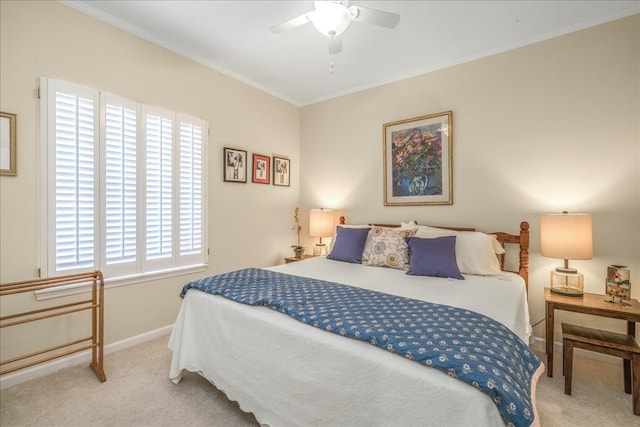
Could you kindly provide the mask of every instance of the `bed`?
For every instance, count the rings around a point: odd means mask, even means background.
[[[170,338],[169,346],[173,353],[169,377],[177,385],[185,371],[198,373],[210,381],[245,411],[253,413],[260,424],[274,426],[389,426],[447,425],[502,426],[508,424],[493,398],[442,370],[434,369],[390,351],[384,351],[365,340],[351,339],[302,322],[268,307],[242,304],[225,297],[204,292],[188,284],[183,291],[184,299]],[[450,229],[427,227],[411,223],[396,227],[388,225],[339,227],[330,255],[264,269],[268,274],[345,284],[356,292],[366,289],[394,298],[455,307],[493,319],[513,333],[522,346],[516,353],[529,353],[526,347],[531,335],[527,301],[529,225],[523,222],[517,235],[501,232],[488,234],[476,232],[472,229]],[[464,280],[420,274],[409,275],[421,250],[410,243],[431,244],[451,240],[455,236],[457,265],[467,263],[464,269],[473,269],[478,260],[458,252],[463,243],[473,242],[467,249],[477,249],[477,238],[491,242],[499,271],[489,274],[460,273]],[[381,247],[372,235],[374,231],[408,243],[411,255],[400,269],[376,264],[373,253]],[[345,232],[367,236],[360,249],[364,260],[355,263],[330,258],[339,255],[341,237]],[[544,368],[539,361],[534,364],[528,383],[531,405],[530,419],[524,425],[539,425],[535,407],[535,385]],[[517,247],[516,271],[508,271],[504,264],[509,255],[499,250],[506,245]],[[394,258],[387,253],[381,257],[383,264]],[[427,269],[441,270],[439,266],[427,265]]]

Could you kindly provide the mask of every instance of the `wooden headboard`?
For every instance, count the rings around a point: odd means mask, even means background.
[[[525,221],[520,223],[520,233],[516,235],[503,232],[499,232],[487,233],[497,236],[497,239],[504,248],[506,244],[514,244],[519,245],[519,264],[518,271],[512,271],[518,274],[524,279],[527,292],[528,294],[529,253],[530,237],[529,227],[529,223]],[[505,254],[499,255],[499,256],[499,257],[502,270],[507,271],[511,270],[505,270],[504,261],[505,263]]]
[[[519,246],[519,265],[517,271],[505,269],[505,254],[498,255],[502,271],[510,271],[518,274],[524,279],[527,292],[528,293],[529,250],[529,227],[529,223],[525,221],[520,223],[520,230],[519,234],[512,234],[504,232],[492,232],[487,234],[495,235],[502,246],[506,248],[506,245],[514,244]],[[438,228],[448,229],[456,231],[476,231],[476,228],[462,227],[449,227],[435,226]],[[399,227],[399,224],[384,224],[372,223],[373,226],[388,227]],[[346,218],[341,215],[339,224],[346,225]]]

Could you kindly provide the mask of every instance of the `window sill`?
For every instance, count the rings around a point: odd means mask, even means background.
[[[209,265],[206,264],[201,264],[197,265],[176,269],[146,273],[138,275],[122,277],[114,279],[105,279],[105,289],[136,284],[190,274],[205,271]],[[59,287],[34,291],[35,296],[37,301],[41,301],[84,293],[91,292],[91,284],[73,284]]]

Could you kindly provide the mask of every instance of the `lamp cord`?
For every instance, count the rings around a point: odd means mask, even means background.
[[[532,323],[532,328],[536,326],[546,320],[546,318],[543,318],[537,322],[533,324]]]

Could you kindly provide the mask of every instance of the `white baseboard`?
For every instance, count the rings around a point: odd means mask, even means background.
[[[0,390],[38,378],[51,374],[65,368],[76,366],[91,362],[91,349],[58,359],[8,374],[0,377]],[[129,348],[171,333],[173,325],[164,327],[151,331],[104,346],[104,355],[105,355]]]
[[[620,358],[600,353],[590,351],[579,348],[574,348],[574,357],[582,357],[610,364],[621,364],[622,359]],[[530,345],[535,350],[544,353],[546,352],[546,339],[534,336],[534,342]],[[555,341],[554,344],[554,355],[562,355],[563,350],[562,343]],[[546,359],[542,361],[546,363]]]

